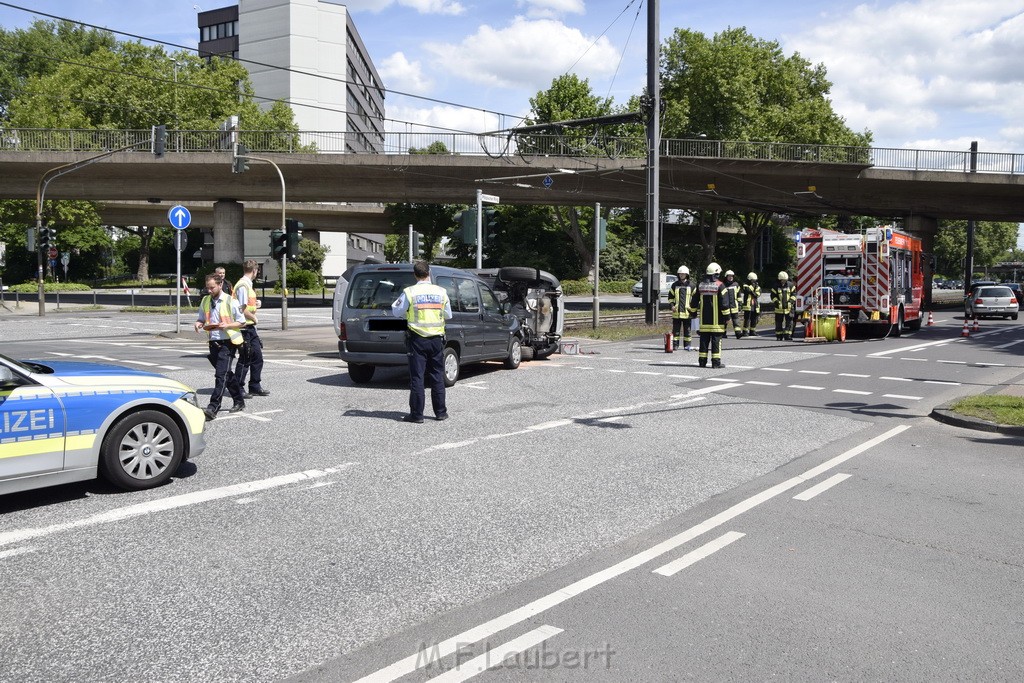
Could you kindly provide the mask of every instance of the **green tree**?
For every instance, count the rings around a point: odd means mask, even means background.
[[[456,226],[454,215],[463,207],[449,204],[419,203],[399,203],[388,205],[388,212],[391,217],[391,223],[396,232],[392,240],[385,239],[385,258],[390,262],[405,262],[408,258],[408,227],[411,225],[415,231],[423,236],[423,248],[425,253],[420,256],[425,260],[431,261],[437,253],[442,239],[451,236]],[[409,148],[409,154],[449,155],[450,151],[442,141],[435,141],[425,148]]]
[[[755,38],[744,28],[730,28],[710,38],[693,30],[678,29],[666,40],[662,54],[662,96],[666,104],[662,133],[665,138],[706,138],[714,140],[757,141],[867,147],[871,141],[871,132],[854,133],[833,109],[829,96],[831,85],[823,64],[814,65],[797,53],[787,56],[777,42]],[[753,268],[756,246],[772,225],[772,211],[745,211],[737,214],[736,219],[746,235],[746,268]],[[706,259],[713,255],[713,244],[707,242]]]
[[[993,222],[981,221],[976,223],[974,234],[974,268],[976,272],[982,272],[999,261],[1004,260],[1009,252],[1015,248],[1017,240],[1018,224],[1009,222]],[[935,241],[936,272],[963,274],[967,247],[967,231],[966,220],[940,221]]]
[[[323,264],[327,255],[330,251],[330,247],[319,243],[309,239],[303,238],[299,244],[299,254],[295,261],[296,266],[300,269],[316,273],[321,275],[323,268]],[[320,277],[322,282],[322,274]]]

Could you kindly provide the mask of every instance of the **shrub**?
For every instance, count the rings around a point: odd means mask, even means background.
[[[322,285],[320,275],[312,271],[295,268],[289,268],[287,272],[287,277],[288,287],[290,291],[297,291],[301,293],[320,293]],[[280,283],[274,289],[275,292],[280,292]]]
[[[593,292],[593,283],[591,279],[583,279],[579,280],[565,280],[561,281],[564,294],[568,296],[576,296],[591,295]],[[602,281],[599,282],[599,289],[601,293],[614,294],[626,294],[631,293],[631,289],[635,282],[634,280],[622,281]]]
[[[91,291],[92,288],[87,285],[79,283],[70,283],[64,282],[60,283],[50,282],[44,282],[44,292],[50,293],[55,292],[82,291]],[[11,292],[26,293],[34,293],[38,292],[38,284],[34,281],[25,283],[14,285],[9,288]]]

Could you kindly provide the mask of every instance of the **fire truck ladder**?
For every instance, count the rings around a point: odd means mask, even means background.
[[[804,342],[820,342],[845,341],[846,335],[846,326],[843,320],[842,312],[834,308],[832,287],[821,287],[814,290],[809,307],[810,317],[805,327],[805,333]]]

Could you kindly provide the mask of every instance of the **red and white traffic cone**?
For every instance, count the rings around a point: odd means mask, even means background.
[[[933,315],[932,311],[929,311],[928,314],[927,326],[931,326],[934,325]]]
[[[974,317],[973,328],[973,332],[977,333],[978,332],[980,331],[980,326],[978,317]]]
[[[961,334],[961,337],[965,338],[970,336],[970,332],[968,318],[965,316]]]

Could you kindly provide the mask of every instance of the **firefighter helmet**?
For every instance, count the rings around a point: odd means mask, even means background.
[[[677,270],[677,275],[689,275],[689,270],[687,266],[683,265],[681,265]]]
[[[725,277],[726,277],[733,276],[734,278],[735,274],[733,270],[728,270],[724,272]]]
[[[785,271],[780,271],[778,275],[778,279],[781,281],[785,281],[789,279],[788,273]]]
[[[757,273],[753,272],[749,272],[747,278],[748,280],[757,282],[758,278]]]
[[[713,262],[708,265],[706,272],[707,275],[717,275],[721,273],[721,268],[718,263]]]

